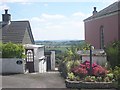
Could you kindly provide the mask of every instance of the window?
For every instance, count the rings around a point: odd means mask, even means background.
[[[102,25],[100,28],[100,49],[104,49],[104,27]]]
[[[27,53],[27,62],[33,62],[33,51],[32,50],[28,50]]]

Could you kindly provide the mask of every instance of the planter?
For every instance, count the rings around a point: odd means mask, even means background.
[[[116,89],[117,88],[117,84],[112,82],[90,82],[76,81],[71,81],[67,79],[65,81],[67,89],[68,88],[81,89]]]

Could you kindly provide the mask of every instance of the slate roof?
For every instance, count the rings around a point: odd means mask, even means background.
[[[98,12],[94,15],[91,16],[84,20],[85,21],[89,20],[100,17],[106,15],[116,12],[120,11],[120,1],[118,1],[110,5],[104,9]]]
[[[34,44],[35,43],[34,40],[31,29],[29,21],[11,21],[10,24],[8,24],[4,26],[2,26],[2,41],[3,43],[10,42],[18,43],[22,43],[25,33],[25,32],[27,29],[32,43]]]

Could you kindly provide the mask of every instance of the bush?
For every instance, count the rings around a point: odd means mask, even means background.
[[[75,75],[71,72],[72,73],[68,73],[68,77],[66,77],[72,81],[75,80]]]
[[[71,73],[72,72],[76,75],[81,77],[82,78],[83,78],[88,75],[89,75],[90,67],[90,62],[89,61],[85,61],[85,62],[80,64],[80,65],[75,67],[71,69]],[[107,70],[99,65],[98,65],[95,63],[93,63],[92,66],[92,75],[98,77],[105,77],[107,73]]]
[[[74,60],[76,61],[65,61],[61,62],[60,66],[59,67],[59,71],[60,71],[62,76],[65,78],[67,78],[69,72],[70,74],[71,72],[71,68],[73,68],[80,65],[80,61],[78,60]]]
[[[116,66],[113,71],[113,73],[115,77],[115,79],[120,80],[120,67]]]
[[[24,58],[25,55],[22,53],[24,53],[24,49],[22,45],[20,44],[16,44],[9,42],[10,43],[2,44],[2,58]]]
[[[78,66],[76,67],[75,67],[71,70],[75,75],[80,77],[81,78],[85,77],[88,73],[88,71],[84,68]]]
[[[120,56],[119,58],[120,54],[120,49],[119,51],[120,47],[120,41],[116,41],[107,46],[106,50],[107,56],[107,58],[112,68],[114,68],[116,66],[120,66]]]

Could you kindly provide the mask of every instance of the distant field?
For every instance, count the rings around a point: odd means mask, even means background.
[[[36,44],[41,45],[45,45],[45,51],[55,51],[55,53],[56,65],[60,65],[59,64],[62,60],[63,58],[62,57],[65,51],[67,51],[67,48],[70,48],[72,46],[76,46],[84,43],[86,41],[82,40],[73,40],[67,41],[63,40],[65,41],[35,41]]]
[[[66,49],[70,47],[69,46],[67,47],[54,47],[46,48],[46,50],[50,50],[51,51],[52,50],[64,52],[68,50]]]
[[[85,42],[83,41],[85,40],[67,40],[69,41],[62,40],[64,41],[60,40],[61,41],[58,40],[56,41],[35,41],[36,44],[41,44],[47,46],[55,46],[60,47],[58,46],[62,47],[66,47],[64,46],[68,47],[66,46],[77,45]]]
[[[84,40],[67,40],[69,41],[62,40],[64,41],[60,40],[61,41],[58,40],[56,41],[36,41],[36,44],[43,45],[45,45],[45,50],[52,50],[56,51],[57,54],[57,51],[62,53],[63,52],[67,51],[67,48],[71,48],[69,47],[74,46],[84,43]]]

